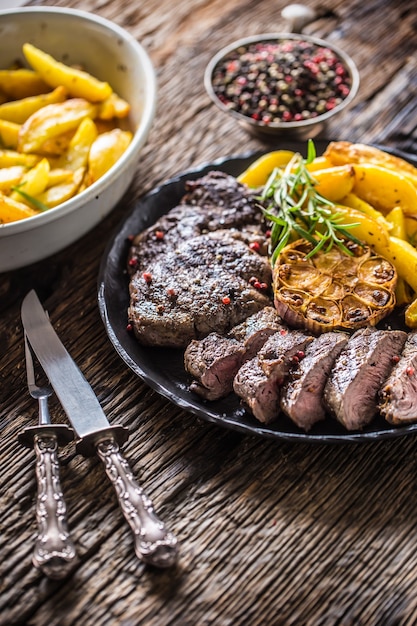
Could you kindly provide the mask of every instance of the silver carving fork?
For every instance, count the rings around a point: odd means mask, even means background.
[[[37,426],[26,428],[19,436],[19,440],[23,445],[34,448],[36,455],[36,469],[37,487],[36,516],[38,527],[38,535],[36,541],[32,560],[34,565],[50,578],[57,579],[65,577],[68,573],[76,556],[75,548],[69,536],[66,518],[66,506],[60,484],[59,468],[57,452],[58,445],[62,445],[73,439],[73,431],[64,424],[51,424],[48,406],[48,397],[52,395],[53,390],[48,380],[41,385],[37,385],[31,348],[25,333],[25,351],[27,382],[30,395],[38,400],[39,410],[39,422]]]

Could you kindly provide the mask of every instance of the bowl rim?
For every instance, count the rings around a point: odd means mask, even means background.
[[[30,231],[66,215],[79,206],[87,204],[97,197],[122,174],[130,168],[132,159],[145,143],[155,116],[157,101],[157,82],[155,69],[146,50],[130,32],[112,21],[84,10],[60,7],[24,7],[13,9],[0,9],[0,20],[16,16],[19,20],[23,15],[37,14],[46,16],[51,15],[70,15],[76,18],[93,23],[117,35],[135,51],[142,65],[147,85],[146,93],[149,95],[144,100],[139,122],[133,133],[132,140],[123,154],[105,175],[79,194],[60,204],[42,213],[16,221],[0,224],[0,239]]]
[[[240,38],[221,48],[210,60],[206,67],[204,75],[204,86],[213,103],[221,110],[229,114],[240,122],[255,129],[268,129],[272,131],[293,130],[301,130],[324,122],[347,106],[354,98],[358,91],[360,83],[360,75],[356,64],[353,60],[345,51],[329,41],[314,36],[291,32],[271,32]],[[240,47],[258,42],[287,40],[288,39],[306,41],[330,49],[338,55],[349,71],[352,83],[349,93],[343,101],[332,109],[316,117],[305,120],[286,122],[272,122],[267,124],[253,119],[241,113],[229,108],[218,98],[213,89],[212,78],[213,72],[216,66],[226,55]]]

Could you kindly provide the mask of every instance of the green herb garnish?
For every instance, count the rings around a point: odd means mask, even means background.
[[[265,216],[272,223],[270,246],[271,262],[273,266],[279,254],[294,235],[305,239],[314,246],[307,256],[308,259],[323,248],[327,253],[335,244],[347,254],[353,254],[346,246],[346,239],[360,245],[362,243],[347,231],[358,224],[342,224],[342,215],[335,210],[336,205],[317,192],[314,177],[308,170],[306,166],[314,160],[316,153],[313,141],[309,140],[306,160],[300,154],[296,153],[284,169],[275,168],[268,180],[261,195]]]
[[[11,187],[13,188],[11,189],[21,195],[24,199],[31,203],[35,208],[42,212],[46,211],[50,209],[47,205],[43,203],[23,190],[20,185],[19,185]]]

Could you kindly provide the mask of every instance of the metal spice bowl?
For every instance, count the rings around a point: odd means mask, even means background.
[[[220,109],[235,118],[247,131],[262,138],[281,135],[300,140],[316,137],[323,131],[327,120],[342,111],[355,98],[359,85],[359,73],[353,60],[341,49],[319,38],[293,33],[269,33],[240,39],[221,49],[210,61],[204,74],[204,84],[209,97]]]

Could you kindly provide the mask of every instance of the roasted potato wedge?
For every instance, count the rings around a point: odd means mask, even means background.
[[[30,66],[37,71],[41,78],[49,85],[53,88],[63,86],[67,90],[71,97],[82,98],[94,103],[103,101],[111,95],[112,91],[111,87],[107,82],[101,81],[84,71],[64,64],[55,59],[50,55],[37,48],[28,42],[23,45],[23,52]]]

